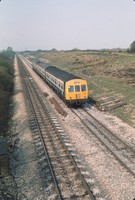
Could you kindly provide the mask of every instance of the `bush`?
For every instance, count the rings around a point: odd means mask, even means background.
[[[130,44],[130,48],[129,51],[133,53],[135,53],[135,41],[133,41],[131,45]]]
[[[12,52],[12,56],[8,54],[7,55],[5,51],[4,53],[0,53],[0,135],[6,132],[8,127],[7,124],[8,124],[9,112],[9,108],[10,100],[13,90],[13,84],[14,72],[13,63],[14,55]]]

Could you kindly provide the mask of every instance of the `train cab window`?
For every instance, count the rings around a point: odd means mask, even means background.
[[[68,92],[74,92],[74,87],[72,86],[68,86]]]
[[[79,85],[75,85],[75,92],[80,92],[80,86]]]
[[[81,90],[82,92],[86,91],[86,85],[81,85]]]

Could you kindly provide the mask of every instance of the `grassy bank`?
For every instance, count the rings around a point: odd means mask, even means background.
[[[8,128],[9,110],[10,106],[11,96],[13,91],[14,79],[13,81],[14,76],[14,72],[13,63],[14,53],[12,52],[13,53],[6,52],[2,52],[4,53],[0,53],[0,135],[4,135],[4,137]]]
[[[133,126],[135,126],[135,100],[134,102],[135,96],[135,54],[130,54],[126,52],[110,51],[70,51],[68,52],[60,51],[57,52],[46,52],[39,54],[34,54],[34,56],[42,58],[48,60],[50,64],[55,65],[65,70],[73,73],[79,75],[87,80],[89,85],[89,95],[93,98],[98,101],[104,97],[108,97],[112,95],[119,97],[126,105],[113,109],[109,111],[119,117],[124,121],[128,123]]]

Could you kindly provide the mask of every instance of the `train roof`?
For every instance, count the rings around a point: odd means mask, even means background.
[[[38,59],[36,59],[35,58],[34,63],[38,65],[42,68],[43,68],[43,69],[47,67],[47,64],[43,62]]]
[[[83,79],[79,77],[68,72],[62,70],[54,66],[49,66],[44,70],[47,72],[48,72],[57,78],[63,81],[64,82],[66,82],[73,79]]]

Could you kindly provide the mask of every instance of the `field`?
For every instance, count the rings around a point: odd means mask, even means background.
[[[117,116],[129,124],[135,127],[135,54],[130,54],[125,51],[61,51],[51,52],[37,53],[36,56],[47,60],[51,64],[59,67],[65,70],[78,75],[86,79],[87,79],[89,87],[89,96],[97,101],[100,106],[102,110],[107,111]]]

